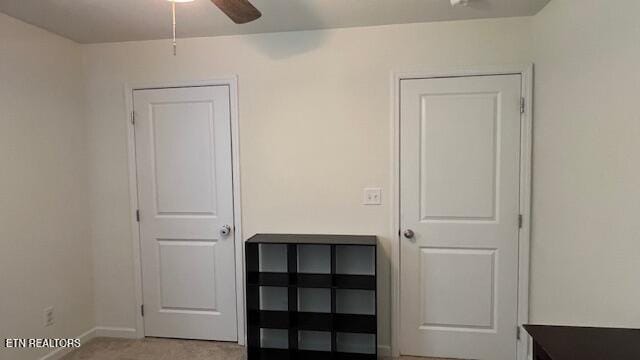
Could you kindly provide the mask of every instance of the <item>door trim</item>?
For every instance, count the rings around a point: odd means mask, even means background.
[[[392,104],[391,139],[391,165],[392,173],[390,181],[391,199],[391,273],[391,325],[391,352],[394,357],[399,356],[401,352],[399,347],[400,325],[400,240],[400,97],[400,84],[402,80],[453,77],[502,75],[517,74],[522,75],[522,95],[525,99],[525,111],[521,118],[521,150],[520,173],[520,212],[523,217],[523,224],[519,232],[518,309],[517,321],[522,335],[517,342],[517,360],[526,360],[528,355],[530,341],[521,326],[529,321],[529,294],[531,199],[532,137],[533,106],[533,84],[534,68],[532,64],[483,67],[426,70],[419,70],[408,72],[392,72],[391,81]],[[514,338],[518,329],[514,329]]]
[[[232,173],[235,253],[237,340],[239,345],[246,345],[245,316],[244,271],[244,241],[242,229],[240,159],[240,140],[238,114],[238,75],[232,75],[210,80],[200,80],[188,81],[124,84],[124,93],[126,113],[124,117],[126,122],[127,132],[127,140],[129,187],[131,232],[134,272],[135,302],[133,308],[136,320],[135,332],[137,338],[144,338],[144,321],[140,310],[143,302],[142,287],[142,268],[140,244],[140,225],[136,220],[136,212],[138,208],[137,175],[135,153],[135,139],[134,128],[130,117],[133,110],[133,94],[135,90],[187,87],[216,86],[228,86],[230,99]]]

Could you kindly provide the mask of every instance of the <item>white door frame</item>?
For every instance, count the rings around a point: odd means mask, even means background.
[[[135,134],[132,120],[133,112],[133,90],[187,87],[214,86],[228,86],[230,93],[230,104],[232,155],[232,165],[234,232],[235,243],[237,330],[238,344],[245,345],[246,341],[245,320],[244,265],[244,243],[242,231],[240,163],[239,159],[240,151],[238,113],[238,80],[236,75],[209,80],[131,84],[124,84],[124,91],[126,110],[128,164],[129,178],[130,217],[132,223],[131,232],[134,267],[135,304],[133,304],[136,317],[136,326],[135,331],[137,339],[145,337],[144,328],[144,322],[141,312],[141,306],[143,302],[142,287],[142,275],[140,243],[140,225],[136,220],[136,212],[138,208],[137,177],[135,151]]]
[[[522,95],[525,100],[525,110],[521,117],[521,153],[520,176],[520,212],[523,217],[523,225],[519,232],[518,306],[518,327],[521,334],[520,339],[517,344],[517,360],[526,360],[529,346],[529,340],[521,326],[528,322],[529,312],[529,272],[530,250],[531,182],[532,147],[532,123],[533,79],[534,71],[533,64],[487,67],[476,67],[461,69],[428,70],[408,72],[393,72],[391,85],[392,93],[392,121],[391,138],[392,154],[391,163],[392,175],[391,181],[392,215],[391,258],[392,340],[391,348],[392,356],[400,356],[399,340],[400,332],[400,221],[400,86],[401,80],[412,79],[517,74],[522,75]],[[518,329],[514,329],[514,338]]]

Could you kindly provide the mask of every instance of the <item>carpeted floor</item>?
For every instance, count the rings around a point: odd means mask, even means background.
[[[206,341],[148,338],[137,340],[110,338],[95,338],[85,344],[81,347],[63,358],[65,360],[206,360],[244,360],[244,348],[236,344]]]
[[[245,351],[244,347],[231,343],[205,341],[147,338],[140,340],[109,338],[95,338],[73,352],[65,356],[62,360],[241,360],[245,359]],[[437,360],[424,358],[402,357],[401,360]]]

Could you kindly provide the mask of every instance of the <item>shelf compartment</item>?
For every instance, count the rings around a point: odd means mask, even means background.
[[[285,287],[259,286],[260,296],[260,306],[259,310],[282,311],[288,311],[288,297],[287,288]]]
[[[298,330],[298,348],[300,351],[323,352],[327,353],[331,352],[332,344],[332,332],[326,332],[303,330]]]
[[[348,245],[336,245],[335,248],[335,274],[362,275],[376,275],[376,252],[374,247],[367,247]]]
[[[260,329],[260,341],[261,345],[267,348],[280,349],[284,350],[288,349],[290,345],[288,339],[288,331],[284,329]]]
[[[331,290],[326,288],[306,288],[300,287],[297,289],[298,293],[298,306],[296,310],[300,312],[331,313]]]
[[[336,300],[335,313],[340,314],[372,315],[376,315],[376,306],[375,291],[371,290],[338,289],[336,288],[335,293]]]
[[[336,337],[336,351],[340,353],[352,355],[356,358],[359,356],[363,356],[365,358],[376,354],[376,334],[346,333],[337,332]]]
[[[327,245],[297,245],[297,273],[322,274],[331,274],[331,246]]]
[[[282,244],[259,244],[258,256],[259,258],[259,271],[264,272],[287,272],[287,246]]]

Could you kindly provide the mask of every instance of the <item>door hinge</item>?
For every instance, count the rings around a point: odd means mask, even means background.
[[[517,328],[516,334],[517,340],[521,340],[521,329],[519,325]]]
[[[520,214],[518,216],[518,227],[521,229],[523,226],[523,216],[524,215]]]
[[[141,315],[143,318],[144,316],[144,305],[143,303],[140,307]]]
[[[523,113],[524,115],[526,106],[526,101],[524,97],[521,97],[520,104],[520,111],[522,115]]]
[[[136,221],[139,222],[140,222],[140,210],[136,210]]]
[[[130,115],[131,122],[134,126],[135,124],[135,113],[133,110]]]

